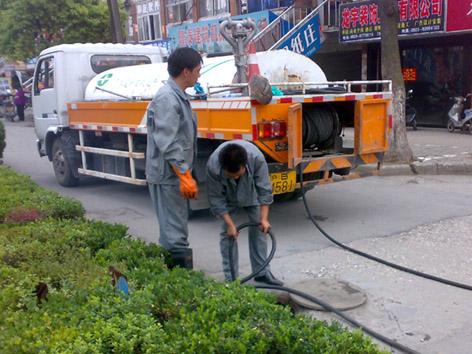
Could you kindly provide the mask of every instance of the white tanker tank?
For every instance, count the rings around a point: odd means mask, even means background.
[[[151,64],[114,68],[101,73],[92,79],[87,86],[84,99],[90,101],[105,100],[120,100],[135,99],[150,100],[169,77],[167,70],[167,63]],[[276,51],[260,52],[256,53],[257,62],[262,76],[266,77],[271,83],[277,83],[291,81],[312,82],[321,83],[328,82],[325,74],[317,64],[305,56],[286,50],[274,50]],[[204,58],[204,63],[202,67],[199,82],[206,92],[208,85],[214,86],[231,84],[236,73],[233,55],[221,57]],[[194,88],[189,88],[186,93],[195,94]],[[230,95],[226,91],[220,95]]]

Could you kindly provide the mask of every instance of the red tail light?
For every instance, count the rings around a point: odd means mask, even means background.
[[[287,125],[285,121],[269,121],[263,122],[258,124],[259,139],[263,139],[280,138],[287,136]]]

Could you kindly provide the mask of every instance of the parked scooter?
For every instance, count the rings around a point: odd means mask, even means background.
[[[406,126],[410,126],[414,129],[412,130],[417,130],[417,122],[416,118],[417,114],[416,110],[409,102],[413,96],[413,91],[411,88],[407,93],[406,99],[405,110],[405,114]]]
[[[462,129],[462,131],[472,133],[472,109],[464,110],[465,102],[467,98],[472,95],[470,93],[465,97],[459,96],[452,98],[454,99],[454,103],[448,113],[449,121],[448,119],[447,127],[448,131],[452,133],[456,129]]]
[[[4,95],[0,109],[0,115],[12,121],[13,121],[16,116],[17,112],[16,111],[16,105],[15,107],[13,96],[10,94],[6,95]]]

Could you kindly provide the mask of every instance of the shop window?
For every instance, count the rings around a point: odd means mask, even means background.
[[[34,94],[38,95],[42,90],[54,88],[54,57],[49,57],[41,60],[37,67],[36,75],[35,79]]]
[[[206,17],[217,16],[222,14],[226,14],[230,12],[229,0],[207,0],[205,1],[201,1],[199,2],[200,6],[199,10],[200,12],[200,17]]]
[[[460,46],[452,46],[450,47],[422,47],[402,50],[402,66],[405,71],[415,72],[415,75],[407,75],[405,85],[407,90],[413,89],[413,95],[411,102],[418,112],[418,119],[421,123],[425,123],[433,125],[445,125],[447,118],[447,112],[453,102],[449,98],[463,94],[465,78],[463,73],[464,59],[464,47]]]
[[[94,72],[98,74],[107,70],[118,67],[127,66],[146,64],[150,64],[152,60],[148,57],[143,55],[93,55],[91,58],[91,65]]]
[[[147,15],[138,17],[139,37],[139,41],[147,41],[161,39],[162,37],[161,33],[161,29],[160,14],[154,14],[152,15]]]
[[[192,0],[171,0],[167,1],[166,8],[167,6],[166,16],[168,24],[176,24],[184,22],[192,19]]]

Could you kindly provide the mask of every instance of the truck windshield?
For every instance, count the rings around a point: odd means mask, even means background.
[[[94,72],[98,74],[107,70],[118,67],[136,65],[146,64],[150,64],[152,60],[148,57],[143,55],[93,55],[91,58],[91,65]]]

